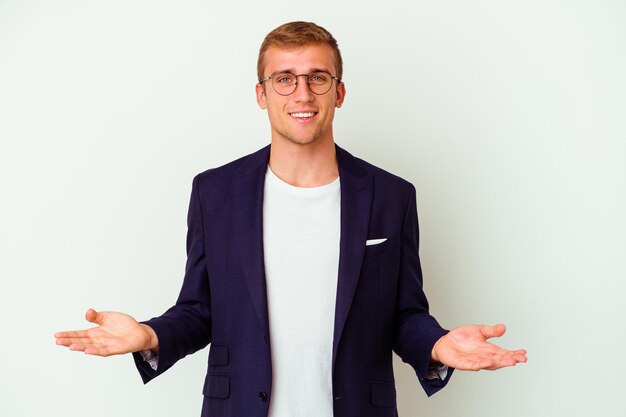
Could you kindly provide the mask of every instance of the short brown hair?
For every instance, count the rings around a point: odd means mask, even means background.
[[[271,31],[265,38],[260,48],[257,65],[258,78],[260,82],[264,78],[263,73],[265,69],[264,56],[268,48],[273,46],[281,48],[291,48],[316,43],[327,44],[332,48],[335,54],[335,62],[337,74],[334,74],[341,82],[343,69],[341,56],[336,39],[324,28],[311,22],[296,21],[284,24]]]

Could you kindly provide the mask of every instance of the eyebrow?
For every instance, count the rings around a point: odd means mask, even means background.
[[[279,74],[283,74],[290,73],[295,75],[295,71],[292,70],[294,69],[284,69],[280,70],[277,70],[270,74],[270,76],[274,76]],[[332,75],[332,73],[329,69],[323,68],[311,68],[309,72],[307,74],[318,72],[326,72]]]

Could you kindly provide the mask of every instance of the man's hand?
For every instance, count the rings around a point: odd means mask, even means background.
[[[107,356],[135,352],[145,350],[158,350],[158,339],[153,329],[146,325],[138,323],[134,318],[126,314],[118,312],[97,312],[90,308],[86,313],[85,317],[87,321],[98,324],[98,327],[83,330],[59,332],[55,334],[57,345],[65,346],[74,351],[82,351],[87,354],[102,356]]]
[[[464,325],[455,328],[436,342],[432,351],[432,359],[456,369],[477,371],[482,369],[493,370],[508,366],[513,366],[527,361],[526,350],[518,350],[512,351],[501,348],[486,341],[492,337],[500,337],[505,333],[506,329],[502,323],[494,326],[480,325]]]

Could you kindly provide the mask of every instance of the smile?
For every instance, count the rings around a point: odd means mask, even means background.
[[[304,119],[313,117],[318,113],[314,112],[296,112],[292,113],[289,113],[292,117],[300,119]]]

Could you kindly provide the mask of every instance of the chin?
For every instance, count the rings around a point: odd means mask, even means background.
[[[290,138],[288,139],[294,143],[302,145],[307,145],[313,143],[317,141],[317,138]]]
[[[295,144],[302,145],[307,145],[312,144],[318,142],[322,139],[320,135],[306,136],[284,135],[283,136],[284,138],[290,142]]]
[[[292,130],[274,130],[273,133],[277,139],[280,138],[279,140],[297,145],[305,146],[317,143],[323,141],[325,136],[323,131],[319,129],[299,132]]]

